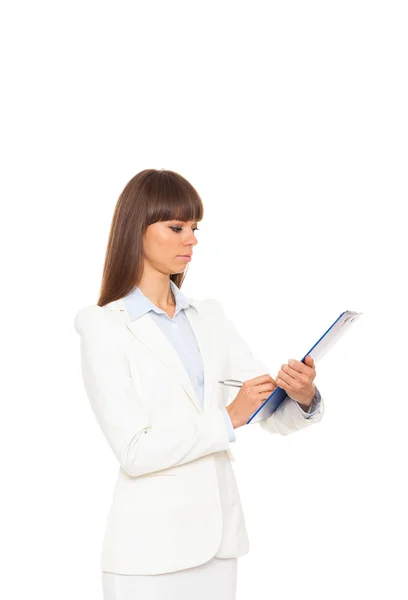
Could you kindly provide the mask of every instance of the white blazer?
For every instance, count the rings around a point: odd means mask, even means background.
[[[81,339],[81,367],[84,386],[96,419],[120,466],[107,519],[100,560],[101,570],[124,574],[157,574],[176,571],[203,564],[215,556],[222,558],[242,556],[249,551],[248,536],[234,472],[228,434],[221,408],[227,405],[231,389],[218,384],[218,379],[231,378],[243,381],[269,372],[267,367],[254,356],[216,299],[190,300],[192,305],[184,309],[201,351],[204,367],[204,410],[200,408],[192,383],[175,349],[147,313],[131,322],[122,298],[104,306],[90,305],[79,310],[75,317],[75,328]],[[292,399],[287,397],[275,413],[265,420],[255,424],[272,433],[286,435],[319,422],[323,415],[323,399],[318,413],[308,419],[304,417]]]

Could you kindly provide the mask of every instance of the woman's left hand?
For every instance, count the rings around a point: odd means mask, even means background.
[[[276,378],[277,385],[284,389],[291,398],[304,406],[309,407],[316,392],[316,387],[313,381],[316,376],[316,371],[313,358],[308,354],[305,359],[305,363],[294,359],[290,359],[287,364],[283,364]]]

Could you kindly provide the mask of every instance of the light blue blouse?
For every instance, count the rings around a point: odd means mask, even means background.
[[[192,329],[183,309],[190,306],[189,300],[181,291],[171,279],[170,284],[173,291],[176,303],[175,312],[173,318],[169,317],[166,312],[159,308],[136,287],[127,295],[123,299],[131,321],[136,319],[148,312],[176,350],[188,373],[202,407],[203,407],[204,383],[202,357]],[[321,398],[316,387],[316,394],[307,412],[303,411],[297,402],[294,402],[305,418],[310,418],[318,411]],[[227,409],[223,408],[225,422],[229,435],[230,443],[236,440],[235,432]]]

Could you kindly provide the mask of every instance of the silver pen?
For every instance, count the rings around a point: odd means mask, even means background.
[[[227,379],[223,380],[218,380],[218,383],[220,383],[224,385],[235,387],[242,387],[243,383],[242,381],[233,379]]]

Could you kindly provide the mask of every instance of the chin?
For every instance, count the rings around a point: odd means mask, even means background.
[[[187,268],[187,264],[185,268],[182,268],[175,271],[171,271],[171,275],[172,274],[184,273],[185,272]]]

